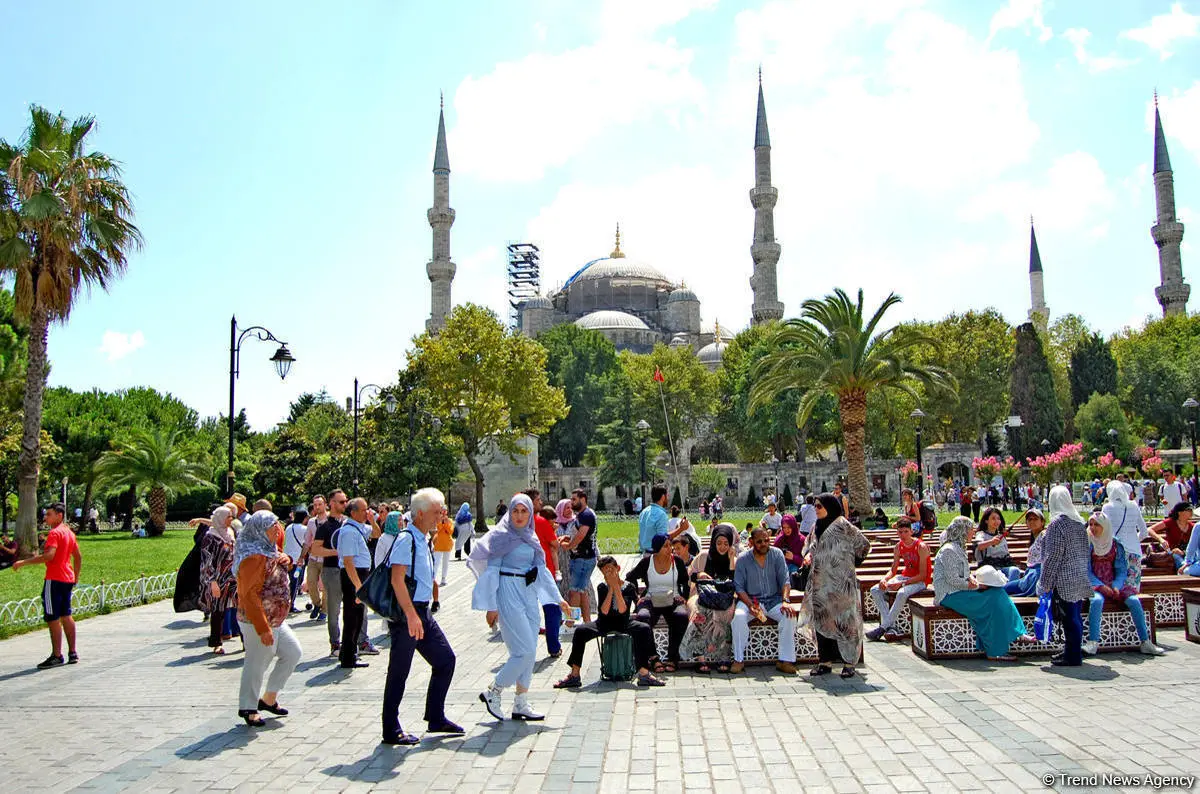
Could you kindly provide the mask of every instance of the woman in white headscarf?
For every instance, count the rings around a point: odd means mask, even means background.
[[[1142,564],[1141,541],[1148,536],[1148,528],[1145,522],[1140,508],[1130,501],[1128,486],[1124,482],[1115,479],[1110,481],[1107,487],[1108,502],[1103,506],[1102,511],[1109,519],[1114,533],[1115,539],[1126,555],[1127,571],[1126,584],[1139,594],[1142,574]]]
[[[1105,598],[1124,603],[1130,613],[1141,643],[1140,652],[1149,655],[1160,655],[1164,652],[1150,640],[1144,612],[1139,600],[1137,591],[1128,584],[1127,558],[1122,548],[1114,540],[1114,532],[1108,516],[1102,512],[1091,515],[1088,522],[1089,538],[1091,545],[1089,568],[1090,582],[1093,588],[1088,613],[1088,640],[1083,646],[1083,652],[1089,655],[1097,654],[1100,637],[1101,619]]]
[[[569,609],[546,565],[545,553],[534,531],[533,501],[523,493],[512,496],[507,512],[497,526],[474,543],[467,565],[478,578],[472,595],[472,607],[479,611],[496,611],[503,639],[510,656],[499,670],[492,684],[479,697],[491,715],[504,720],[501,697],[504,688],[515,684],[516,695],[511,717],[516,720],[538,721],[545,716],[534,711],[528,702],[527,693],[532,677],[542,616],[541,605],[556,604],[565,611]]]
[[[1090,549],[1085,523],[1075,508],[1069,490],[1063,486],[1055,486],[1050,492],[1048,503],[1051,519],[1045,532],[1042,569],[1037,586],[1038,596],[1050,593],[1055,616],[1063,628],[1065,644],[1063,653],[1052,658],[1051,663],[1056,666],[1079,666],[1082,662],[1082,629],[1081,606],[1093,594],[1088,572]]]
[[[228,614],[237,607],[237,588],[232,567],[234,558],[235,536],[233,525],[233,506],[224,504],[213,512],[207,531],[200,541],[201,564],[200,568],[201,606],[210,614],[210,633],[208,644],[214,654],[224,655],[223,640],[231,637],[238,624]]]

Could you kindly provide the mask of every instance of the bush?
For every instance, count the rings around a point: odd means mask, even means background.
[[[761,503],[753,485],[752,485],[749,490],[745,506],[748,508],[757,508],[761,507]]]
[[[782,496],[782,507],[790,508],[794,506],[794,499],[790,488],[790,484],[785,484]]]

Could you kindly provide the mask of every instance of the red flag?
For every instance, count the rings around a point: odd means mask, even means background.
[[[653,378],[654,382],[662,383],[666,381],[660,369],[656,366]]]

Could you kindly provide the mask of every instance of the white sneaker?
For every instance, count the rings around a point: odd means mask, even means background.
[[[516,697],[513,708],[512,715],[512,719],[522,721],[540,721],[544,720],[544,715],[535,712],[529,704],[525,695],[521,694]]]
[[[1142,654],[1151,655],[1162,655],[1166,652],[1162,648],[1155,645],[1148,639],[1142,643],[1139,649]]]
[[[479,695],[479,700],[484,703],[489,713],[498,720],[504,720],[501,697],[502,691],[491,686]]]
[[[1098,654],[1098,641],[1087,641],[1082,644],[1082,653],[1089,656]]]

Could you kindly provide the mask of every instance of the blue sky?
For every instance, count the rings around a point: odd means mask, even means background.
[[[1179,215],[1188,224],[1200,213],[1200,2],[842,0],[838,3],[708,0],[490,3],[352,3],[6,3],[0,10],[0,44],[7,80],[0,112],[0,138],[19,138],[30,102],[100,120],[94,146],[122,160],[146,242],[122,281],[85,299],[50,339],[53,385],[111,389],[144,384],[172,392],[208,416],[226,410],[229,318],[266,326],[289,342],[298,364],[281,384],[267,361],[274,346],[247,341],[237,399],[256,428],[271,427],[299,392],[326,388],[341,401],[354,381],[389,383],[428,315],[431,170],[439,91],[444,89],[452,176],[454,297],[505,309],[503,246],[524,239],[543,247],[543,284],[553,288],[587,260],[608,254],[616,221],[621,221],[626,253],[691,286],[701,296],[704,320],[736,330],[749,321],[752,158],[756,69],[762,63],[773,150],[781,297],[790,316],[806,297],[862,286],[875,302],[892,289],[905,297],[896,319],[940,317],[950,311],[993,306],[1017,323],[1027,312],[1028,217],[1036,216],[1050,311],[1078,313],[1106,334],[1156,313],[1157,255],[1148,233],[1153,220],[1151,94],[1157,86],[1174,167]],[[1199,291],[1200,224],[1191,224],[1183,242],[1184,275]]]

